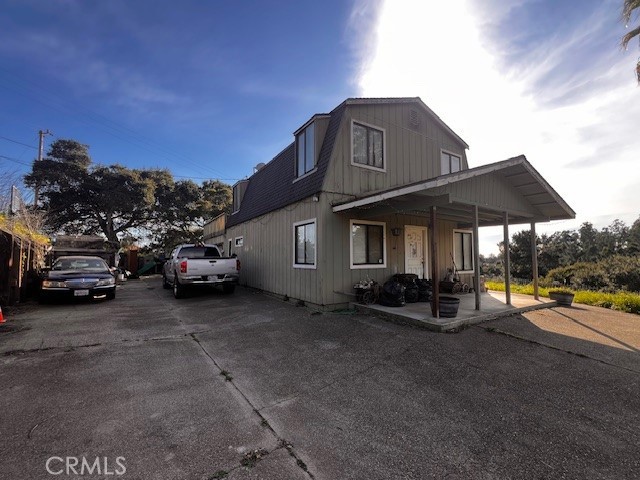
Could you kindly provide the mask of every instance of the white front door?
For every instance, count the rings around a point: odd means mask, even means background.
[[[427,265],[425,252],[427,235],[427,231],[426,227],[405,226],[405,273],[410,273],[417,274],[419,278],[426,278]]]

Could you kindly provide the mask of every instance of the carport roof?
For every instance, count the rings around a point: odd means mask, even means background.
[[[373,217],[390,213],[426,214],[431,206],[436,206],[439,218],[451,220],[465,225],[470,224],[474,206],[479,206],[479,226],[499,225],[503,223],[504,212],[508,213],[509,224],[517,224],[575,218],[575,213],[563,199],[533,167],[523,154],[506,160],[429,179],[393,188],[332,206],[335,213],[357,211],[360,217]]]

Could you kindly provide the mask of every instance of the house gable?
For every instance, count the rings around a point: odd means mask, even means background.
[[[330,192],[338,192],[347,195],[358,196],[436,177],[441,175],[441,155],[445,152],[456,156],[459,160],[460,168],[464,170],[468,168],[466,153],[467,144],[418,98],[388,98],[386,99],[349,99],[345,102],[346,108],[343,121],[334,146],[333,159],[326,174],[323,190]],[[382,134],[383,144],[382,149],[384,158],[381,165],[376,157],[367,163],[361,158],[355,159],[354,148],[354,136],[371,135],[371,131],[378,139]]]

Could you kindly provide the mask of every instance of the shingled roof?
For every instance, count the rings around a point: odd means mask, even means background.
[[[345,101],[330,113],[330,120],[320,152],[316,171],[295,182],[295,142],[287,147],[263,168],[250,177],[248,186],[243,197],[239,211],[229,216],[227,223],[227,228],[236,225],[302,200],[320,192],[343,115],[346,103]]]
[[[249,182],[242,200],[239,211],[229,216],[226,223],[227,227],[234,226],[309,197],[321,191],[327,169],[345,109],[349,105],[389,104],[408,103],[419,105],[441,126],[467,149],[468,145],[418,97],[394,97],[390,98],[348,98],[329,114],[330,120],[320,152],[316,171],[294,182],[296,178],[295,171],[295,143],[294,141],[264,167],[249,178]]]

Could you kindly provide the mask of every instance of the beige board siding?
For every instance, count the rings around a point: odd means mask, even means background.
[[[440,153],[442,149],[458,154],[462,157],[462,164],[464,169],[468,168],[464,147],[459,143],[416,105],[406,104],[386,104],[382,105],[351,105],[346,110],[334,148],[333,157],[325,179],[324,190],[331,192],[343,192],[347,194],[361,195],[435,177],[440,175]],[[385,133],[385,172],[378,171],[351,165],[351,128],[353,120],[384,129]],[[413,128],[409,122],[410,110],[417,110],[420,118],[420,126]]]
[[[222,214],[208,222],[204,225],[203,230],[203,237],[205,241],[209,240],[219,235],[223,235],[225,231],[226,219],[226,214]]]
[[[331,212],[330,204],[343,198],[337,195],[324,195],[320,202],[329,204],[325,211],[330,212],[322,223],[324,228],[321,232],[321,242],[329,247],[323,252],[323,261],[322,272],[326,282],[323,301],[324,305],[340,304],[354,300],[353,285],[359,281],[369,278],[382,284],[396,273],[404,273],[405,265],[405,256],[404,225],[427,227],[427,263],[432,264],[430,244],[432,231],[429,227],[429,219],[427,215],[409,215],[395,214],[365,218],[356,211],[337,214]],[[387,261],[386,268],[352,269],[350,263],[350,220],[361,220],[385,222]],[[438,220],[437,237],[438,250],[437,281],[444,279],[447,269],[452,267],[451,256],[453,249],[453,230],[457,228],[457,223]],[[393,236],[390,230],[396,226],[403,229],[399,237]],[[427,277],[431,276],[430,267],[427,272]]]
[[[236,237],[243,236],[243,247],[232,247],[232,252],[238,255],[241,262],[241,283],[276,294],[313,303],[321,303],[321,286],[319,269],[302,269],[293,267],[294,241],[293,225],[297,222],[317,218],[318,223],[318,203],[310,198],[227,229],[227,238],[235,242]],[[317,259],[323,253],[317,240]],[[317,223],[316,232],[321,228]]]
[[[503,179],[494,175],[485,175],[480,177],[464,180],[456,183],[448,187],[447,190],[454,198],[468,202],[491,208],[494,210],[507,211],[527,212],[533,215],[541,215],[539,211],[533,206],[518,192]]]

